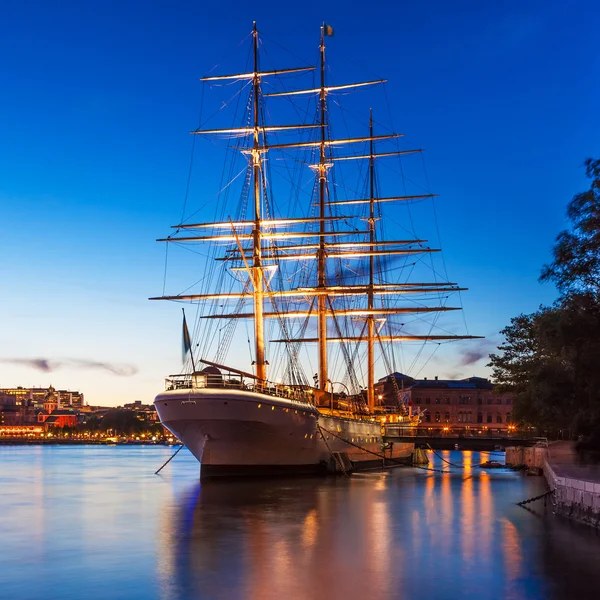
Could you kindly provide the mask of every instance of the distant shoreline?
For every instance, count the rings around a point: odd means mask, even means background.
[[[43,445],[90,445],[95,446],[99,445],[112,446],[138,446],[142,445],[163,446],[179,445],[161,442],[145,441],[114,442],[101,440],[76,440],[64,439],[60,440],[56,439],[0,439],[0,446],[20,446]]]

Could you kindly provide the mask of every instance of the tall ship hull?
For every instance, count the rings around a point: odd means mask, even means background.
[[[411,456],[415,444],[405,443],[384,444],[381,425],[376,421],[325,415],[309,403],[241,390],[205,388],[201,389],[165,391],[156,397],[155,405],[163,425],[179,438],[200,463],[202,478],[302,474],[320,474],[380,468],[406,462]]]

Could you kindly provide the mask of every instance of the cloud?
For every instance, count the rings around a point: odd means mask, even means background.
[[[105,362],[82,359],[68,358],[55,359],[39,358],[18,358],[0,358],[1,363],[13,364],[28,367],[40,371],[48,373],[63,368],[100,370],[107,371],[117,376],[128,377],[138,373],[138,368],[134,365]]]
[[[86,360],[74,360],[74,362],[78,368],[87,368],[92,369],[105,370],[119,376],[123,376],[127,377],[135,374],[138,372],[138,368],[133,365],[113,363],[109,363]]]
[[[460,366],[464,367],[475,364],[482,359],[488,359],[490,353],[496,349],[497,343],[488,339],[478,340],[469,344],[469,348],[461,352],[457,357],[457,362]]]
[[[56,366],[47,359],[37,358],[39,359],[2,359],[2,362],[17,364],[25,366],[29,366],[37,370],[44,372],[49,372],[53,371]]]
[[[464,374],[459,371],[453,370],[446,373],[445,374],[446,379],[457,380],[464,378]]]
[[[466,366],[471,365],[477,362],[488,355],[486,352],[479,350],[470,350],[472,351],[463,352],[459,359],[462,366]]]

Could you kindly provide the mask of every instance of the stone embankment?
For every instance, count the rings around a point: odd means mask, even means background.
[[[508,466],[533,468],[541,469],[551,490],[554,490],[554,504],[556,512],[574,520],[595,526],[600,526],[600,466],[581,463],[572,442],[554,442],[547,445],[539,445],[529,448],[506,448],[506,462]]]

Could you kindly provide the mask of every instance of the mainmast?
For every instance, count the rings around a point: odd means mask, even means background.
[[[367,298],[369,311],[374,309],[374,263],[375,223],[374,204],[375,200],[374,187],[374,156],[373,125],[372,108],[370,111],[369,131],[370,139],[369,148],[370,152],[369,165],[369,217],[368,221],[369,227],[370,254],[369,259],[369,281]],[[374,315],[370,314],[367,318],[367,361],[368,365],[367,398],[369,410],[373,411],[375,403],[374,386],[374,344],[375,324]]]
[[[259,133],[259,102],[260,80],[258,65],[258,33],[255,21],[253,27],[253,146],[251,154],[253,165],[254,226],[252,232],[253,252],[253,261],[251,273],[253,286],[255,351],[256,375],[259,381],[266,380],[266,368],[264,344],[264,319],[263,315],[264,303],[264,288],[261,251],[261,154]]]
[[[321,27],[320,56],[320,89],[319,93],[321,138],[318,169],[319,183],[319,205],[320,233],[319,248],[317,254],[317,287],[324,289],[326,285],[325,246],[325,199],[327,182],[326,145],[326,100],[325,77],[325,23]],[[319,373],[318,388],[325,393],[328,379],[327,350],[327,312],[326,308],[327,296],[319,295],[317,299],[317,312],[318,320],[317,327],[318,333]]]

